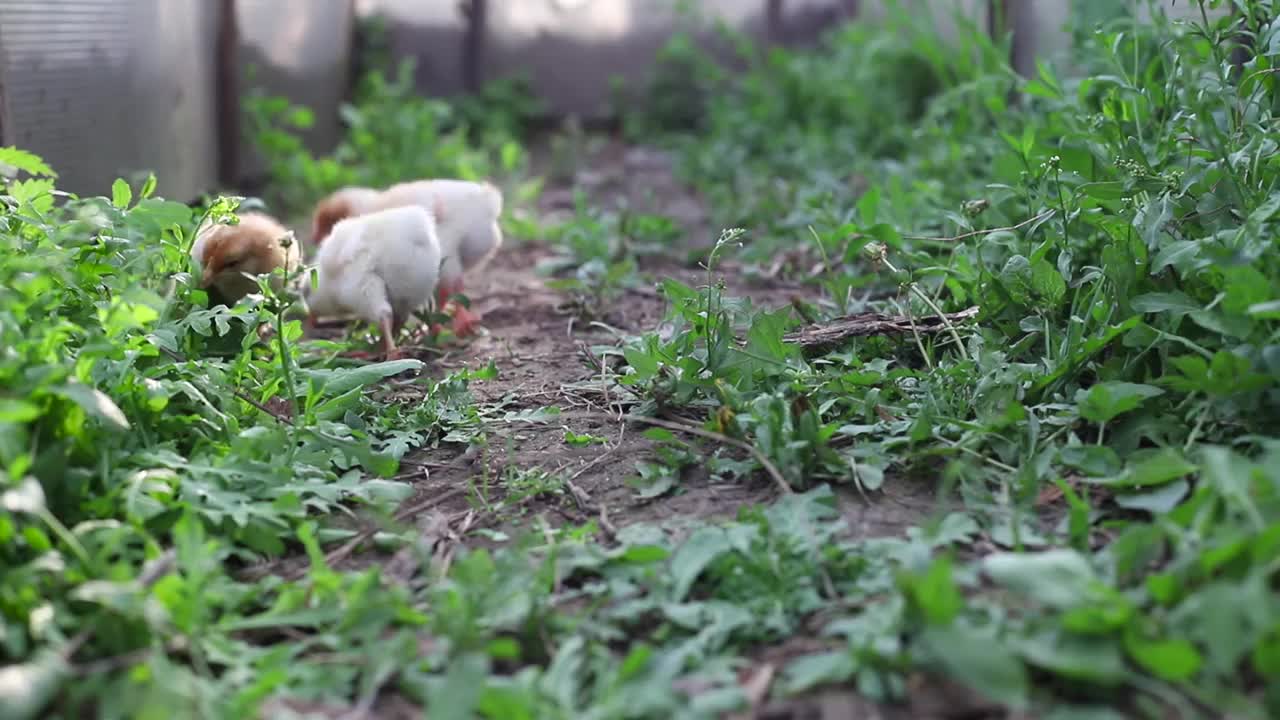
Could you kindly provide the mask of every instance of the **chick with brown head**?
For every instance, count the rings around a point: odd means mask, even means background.
[[[300,249],[289,230],[271,217],[258,213],[243,213],[236,225],[211,225],[202,229],[192,250],[193,257],[199,262],[201,269],[200,288],[216,290],[228,303],[235,303],[240,299],[259,290],[255,276],[268,274],[281,267],[291,273],[300,265]]]
[[[371,188],[359,187],[347,187],[336,191],[320,201],[313,212],[312,223],[312,242],[318,246],[331,233],[334,225],[348,218],[359,216],[380,208],[380,192]]]

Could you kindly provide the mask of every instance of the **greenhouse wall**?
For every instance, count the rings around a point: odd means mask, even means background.
[[[62,187],[79,193],[100,190],[115,177],[155,170],[167,195],[184,197],[260,174],[264,166],[246,142],[241,97],[252,86],[313,108],[316,122],[306,138],[315,151],[331,148],[340,131],[338,108],[350,91],[353,56],[365,22],[381,19],[392,58],[414,58],[420,92],[433,96],[449,96],[481,87],[486,81],[518,74],[526,78],[554,115],[609,116],[615,82],[631,85],[644,78],[660,48],[676,29],[690,28],[707,47],[717,40],[706,21],[714,19],[761,41],[790,44],[811,43],[840,21],[855,17],[872,23],[886,16],[886,0],[255,0],[0,0],[0,142],[29,149],[47,158],[62,174]],[[963,18],[991,31],[1014,30],[1014,65],[1023,73],[1034,71],[1035,58],[1059,56],[1070,44],[1064,29],[1072,13],[1104,7],[1048,0],[899,0],[923,25],[949,37]],[[1194,3],[1161,0],[1154,4],[1176,18],[1198,12]]]

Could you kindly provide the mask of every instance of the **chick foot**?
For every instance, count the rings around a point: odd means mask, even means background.
[[[452,330],[455,336],[461,337],[469,335],[474,333],[476,327],[480,324],[481,316],[471,311],[460,303],[455,306],[452,322]]]

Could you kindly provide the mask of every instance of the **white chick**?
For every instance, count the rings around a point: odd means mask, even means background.
[[[301,248],[288,229],[272,218],[261,213],[247,212],[239,215],[239,224],[231,225],[207,223],[199,229],[190,254],[201,266],[200,287],[217,291],[229,306],[245,296],[260,291],[254,276],[268,274],[280,267],[291,273],[300,266]],[[277,278],[272,285],[278,289],[281,284]]]
[[[340,190],[319,203],[313,218],[313,238],[317,244],[322,243],[334,224],[346,218],[390,207],[417,206],[428,210],[435,215],[444,263],[440,272],[439,299],[442,306],[455,294],[462,292],[465,274],[483,267],[497,252],[503,241],[499,220],[503,205],[502,191],[490,183],[445,179],[433,179],[407,182],[394,185],[380,192],[367,188],[351,187]],[[463,306],[455,305],[453,316],[453,332],[460,336],[472,332],[480,317]]]
[[[318,316],[350,314],[379,326],[385,357],[394,360],[402,355],[394,341],[411,312],[431,304],[438,284],[441,253],[434,216],[422,207],[406,206],[380,210],[337,222],[317,255],[317,278],[315,287],[305,294],[311,325]]]

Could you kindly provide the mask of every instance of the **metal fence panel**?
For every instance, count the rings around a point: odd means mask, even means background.
[[[382,15],[388,22],[393,54],[417,58],[419,87],[425,94],[448,97],[486,80],[522,74],[553,114],[575,114],[592,119],[608,113],[613,78],[633,83],[643,77],[657,53],[673,31],[684,24],[675,0],[536,0],[472,2],[453,0],[362,0],[356,5],[362,16]],[[714,18],[758,38],[789,42],[807,42],[850,12],[851,0],[787,0],[779,4],[760,0],[704,0],[692,4],[705,18]],[[478,33],[469,23],[471,14],[482,24]],[[769,6],[778,5],[777,17],[770,18]],[[480,9],[468,14],[467,7]]]
[[[62,176],[62,188],[79,193],[102,193],[114,178],[151,169],[159,175],[162,193],[188,199],[213,183],[216,171],[213,81],[216,4],[157,0],[6,0],[0,4],[0,63],[4,70],[4,141],[41,154]]]
[[[390,51],[397,58],[410,57],[416,59],[416,79],[419,89],[426,94],[436,96],[449,96],[465,90],[467,73],[464,63],[469,23],[461,10],[467,0],[357,0],[356,7],[357,15],[364,19],[378,17],[385,21]]]
[[[351,57],[355,18],[351,0],[237,0],[235,10],[237,84],[244,90],[257,86],[270,94],[283,95],[315,111],[315,126],[304,136],[313,151],[325,151],[332,147],[340,133],[339,108],[350,88]],[[242,177],[257,175],[265,168],[249,142],[239,142],[237,174]],[[247,78],[252,67],[252,82]]]

